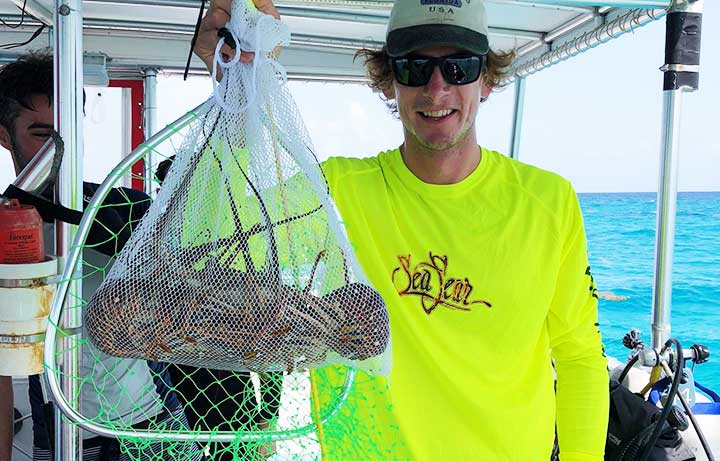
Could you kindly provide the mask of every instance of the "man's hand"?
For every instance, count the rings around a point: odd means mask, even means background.
[[[231,15],[232,0],[212,0],[209,8],[201,23],[199,30],[194,52],[204,63],[211,73],[215,49],[219,40],[218,31],[226,25],[230,19]],[[274,17],[280,20],[280,14],[271,0],[253,0],[255,5],[259,11]],[[221,47],[221,53],[231,58],[235,56],[235,51],[226,44]],[[254,57],[254,53],[247,52],[243,52],[240,57],[240,62],[250,62]],[[246,1],[244,0],[233,0],[236,1]]]

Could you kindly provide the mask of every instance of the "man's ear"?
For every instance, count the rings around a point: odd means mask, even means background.
[[[482,85],[481,86],[481,97],[483,100],[487,100],[492,91],[492,87],[484,84]]]
[[[0,125],[0,146],[1,146],[12,153],[12,140],[11,136],[9,132],[5,127]]]

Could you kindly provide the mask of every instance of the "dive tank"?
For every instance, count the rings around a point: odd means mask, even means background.
[[[0,202],[0,376],[25,376],[43,372],[43,351],[45,330],[57,279],[57,263],[55,259],[46,258],[43,235],[43,223],[36,209],[31,206],[19,204],[16,200]]]

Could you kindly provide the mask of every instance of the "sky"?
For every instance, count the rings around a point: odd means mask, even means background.
[[[558,173],[569,179],[579,192],[655,192],[658,185],[662,112],[662,72],[665,22],[661,20],[531,76],[527,80],[520,160]],[[402,125],[388,111],[379,96],[363,85],[290,82],[290,87],[321,159],[331,156],[370,156],[402,144]],[[720,138],[716,131],[720,123],[720,25],[720,1],[706,1],[704,5],[700,91],[683,95],[679,187],[681,191],[720,191]],[[86,147],[85,178],[99,183],[121,158],[120,89],[89,88],[85,124]],[[209,97],[212,91],[209,79],[195,77],[184,83],[180,78],[160,75],[158,79],[159,126],[164,126]],[[480,109],[476,124],[479,144],[507,154],[511,125],[514,87],[510,86],[494,94]],[[0,186],[9,183],[14,176],[8,152],[0,153]]]

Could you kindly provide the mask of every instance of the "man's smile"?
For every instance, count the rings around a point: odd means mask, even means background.
[[[434,121],[444,121],[450,118],[458,112],[454,109],[440,109],[442,110],[424,111],[418,111],[422,118],[427,120]]]

